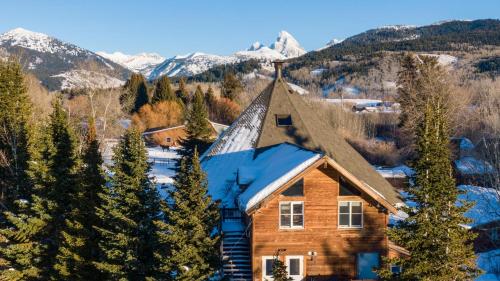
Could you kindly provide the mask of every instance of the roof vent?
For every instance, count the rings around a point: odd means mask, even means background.
[[[281,79],[282,77],[282,69],[284,61],[278,60],[277,60],[272,63],[274,63],[275,71],[275,79]]]

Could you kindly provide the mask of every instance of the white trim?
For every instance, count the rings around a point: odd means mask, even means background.
[[[341,200],[339,201],[338,202],[338,228],[341,229],[362,229],[364,225],[364,209],[363,205],[364,205],[362,201],[350,200]],[[361,205],[361,225],[359,226],[352,226],[352,204],[350,204],[354,202],[355,203],[360,203]],[[345,226],[340,224],[340,214],[341,216],[340,209],[340,203],[348,203],[349,207],[349,226]],[[355,213],[358,214],[360,213]]]
[[[261,266],[262,277],[262,281],[263,280],[273,281],[275,279],[271,276],[267,276],[265,275],[266,269],[266,260],[271,259],[274,261],[274,258],[276,257],[270,256],[262,256],[261,259],[262,268]]]
[[[305,219],[305,214],[304,216],[305,211],[304,206],[304,202],[302,201],[280,201],[279,204],[279,228],[282,229],[304,229]],[[290,204],[290,226],[282,226],[281,223],[281,206],[284,204]],[[298,205],[301,204],[302,206],[302,226],[294,226],[293,223],[293,207],[294,205]]]
[[[304,260],[303,256],[298,255],[295,255],[291,256],[286,256],[285,259],[285,264],[287,268],[288,276],[289,277],[293,278],[293,280],[302,280],[304,277]],[[300,260],[299,265],[299,275],[290,275],[290,259],[298,259]]]

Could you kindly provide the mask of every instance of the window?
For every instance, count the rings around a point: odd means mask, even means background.
[[[390,264],[390,268],[393,275],[400,275],[402,271],[402,270],[401,266],[392,264],[391,266]]]
[[[286,256],[286,264],[288,275],[288,277],[292,278],[292,280],[302,280],[303,278],[303,256]]]
[[[303,202],[280,202],[280,228],[303,228]]]
[[[350,201],[340,201],[339,204],[339,228],[362,228],[362,202]]]
[[[167,137],[166,140],[166,142],[171,142],[171,138],[169,137]]]
[[[357,196],[361,195],[360,191],[347,181],[341,176],[339,178],[339,195],[342,196]]]
[[[292,124],[292,120],[291,115],[276,115],[276,120],[277,126],[291,126]]]
[[[274,263],[274,257],[270,256],[263,256],[262,259],[262,270],[263,280],[273,280],[272,275],[272,271]]]
[[[304,184],[304,183],[303,179],[301,179],[292,185],[287,189],[281,193],[282,195],[292,197],[296,197],[304,196],[303,188]]]

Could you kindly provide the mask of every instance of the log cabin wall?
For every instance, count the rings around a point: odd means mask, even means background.
[[[277,195],[262,204],[259,209],[252,214],[252,231],[251,236],[253,281],[262,281],[262,256],[273,256],[278,249],[287,249],[282,253],[282,257],[296,255],[303,256],[304,262],[304,280],[309,280],[308,277],[315,277],[315,280],[329,280],[333,277],[337,280],[347,280],[356,277],[356,254],[363,252],[378,252],[380,256],[387,255],[388,241],[385,233],[388,220],[388,211],[376,207],[377,203],[366,196],[339,196],[339,175],[333,168],[321,166],[308,172],[304,177],[304,192],[302,197],[289,197],[281,195]],[[304,201],[304,229],[279,229],[279,205],[280,201]],[[339,229],[338,224],[338,201],[362,201],[363,205],[363,227],[359,229]],[[308,252],[317,252],[315,257],[308,256]]]

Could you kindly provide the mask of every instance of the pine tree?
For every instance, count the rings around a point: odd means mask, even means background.
[[[208,146],[212,132],[212,128],[208,119],[208,114],[206,106],[205,106],[203,93],[200,86],[198,86],[195,93],[193,100],[189,109],[188,110],[186,118],[186,126],[187,138],[181,142],[183,149],[181,153],[184,155],[192,155],[195,147],[198,147],[198,150],[204,151]]]
[[[7,209],[12,210],[16,207],[15,200],[20,198],[25,199],[29,198],[30,190],[28,176],[26,173],[28,165],[27,161],[29,157],[28,152],[29,148],[30,130],[29,120],[31,113],[31,106],[24,80],[24,75],[19,64],[15,61],[11,60],[4,61],[0,60],[0,156],[0,197],[0,201]]]
[[[28,200],[16,200],[18,207],[16,212],[4,212],[5,219],[8,223],[8,227],[3,227],[0,232],[0,280],[25,280],[48,279],[51,266],[49,256],[49,252],[48,227],[53,218],[46,211],[53,208],[54,203],[46,200],[48,176],[48,159],[50,147],[50,138],[46,132],[45,128],[34,130],[34,134],[31,135],[34,145],[30,146],[29,153],[28,169],[26,172],[29,177],[32,193]]]
[[[56,269],[58,260],[56,256],[64,236],[64,232],[67,228],[67,221],[71,221],[77,211],[78,191],[77,173],[79,166],[79,161],[76,151],[76,140],[69,124],[67,115],[62,108],[61,100],[59,97],[55,102],[48,126],[43,130],[35,146],[39,149],[30,150],[30,164],[27,172],[33,185],[31,200],[18,202],[25,205],[22,211],[17,214],[11,213],[6,213],[8,220],[15,227],[1,231],[8,240],[5,251],[1,252],[14,269],[12,273],[22,279],[30,279],[33,273],[41,279],[60,279]]]
[[[156,264],[155,252],[158,248],[157,229],[154,222],[160,218],[160,201],[158,192],[148,176],[150,168],[147,158],[145,146],[140,134],[135,130],[128,130],[115,149],[113,159],[114,164],[111,169],[112,175],[109,187],[100,196],[103,201],[102,207],[97,210],[101,226],[97,227],[100,236],[99,247],[102,254],[102,260],[96,263],[97,268],[106,274],[106,278],[110,280],[142,280],[156,276]]]
[[[243,88],[240,81],[238,80],[237,76],[230,72],[226,72],[222,83],[221,90],[222,97],[227,98],[233,101],[237,100],[238,99],[238,95],[242,92]]]
[[[120,102],[124,110],[130,112],[130,113],[137,112],[141,107],[149,102],[148,90],[146,80],[142,74],[133,73],[130,78],[124,85],[124,91],[120,97]]]
[[[176,92],[176,96],[181,100],[184,105],[187,105],[189,102],[189,96],[188,92],[186,88],[186,82],[184,78],[180,78],[178,85],[178,89]]]
[[[75,280],[83,280],[100,279],[99,271],[97,271],[93,263],[99,260],[99,251],[97,243],[100,237],[95,229],[98,225],[99,219],[96,212],[101,202],[98,194],[105,192],[104,191],[106,181],[102,167],[102,157],[99,151],[99,142],[97,138],[94,119],[90,118],[83,156],[83,166],[80,174],[79,185],[80,186],[77,203],[75,207],[72,211],[73,215],[66,220],[66,230],[62,232],[63,238],[62,244],[59,248],[59,252],[57,257],[58,261],[56,268],[61,276],[61,278]]]
[[[457,204],[457,196],[461,193],[455,186],[450,160],[449,141],[448,109],[445,100],[448,89],[443,76],[442,71],[435,60],[426,60],[420,68],[418,93],[425,97],[422,121],[418,124],[417,137],[417,148],[418,158],[415,164],[416,175],[415,180],[415,185],[408,189],[408,200],[414,202],[415,206],[403,208],[409,217],[389,231],[389,237],[397,244],[409,250],[411,256],[407,259],[394,259],[389,262],[402,265],[403,271],[399,279],[406,280],[472,280],[478,275],[472,244],[475,235],[463,226],[470,221],[464,217],[464,213],[471,205],[459,199]],[[390,272],[382,271],[382,277],[390,279]]]
[[[207,107],[208,108],[212,108],[214,104],[216,101],[216,96],[215,96],[213,88],[210,85],[206,93],[205,94],[205,103]]]
[[[170,80],[167,75],[164,75],[157,81],[154,94],[151,101],[153,104],[156,103],[163,101],[172,101],[177,100],[177,99],[173,90],[171,86]]]
[[[207,185],[206,176],[200,165],[196,149],[192,157],[182,157],[180,168],[175,178],[174,188],[169,191],[170,204],[164,209],[166,223],[161,223],[160,237],[164,248],[168,249],[168,258],[161,260],[161,270],[173,280],[183,280],[198,281],[207,280],[214,274],[219,263],[219,236],[214,234],[219,221],[218,203],[212,201],[211,197],[207,193]]]

